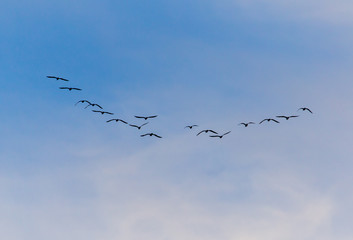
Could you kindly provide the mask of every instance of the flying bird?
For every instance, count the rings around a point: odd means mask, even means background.
[[[204,130],[203,130],[198,133],[197,136],[204,132],[206,133],[210,132],[215,134],[219,134],[218,133],[212,130],[208,129]]]
[[[227,132],[222,135],[212,135],[209,137],[219,137],[220,139],[224,137],[222,136],[224,136],[230,133],[232,131],[229,131]]]
[[[96,106],[100,108],[100,109],[104,109],[98,104],[94,103],[90,103],[88,102],[89,105],[86,106],[85,109],[90,106],[96,107],[94,106]]]
[[[286,118],[284,119],[289,120],[291,118],[300,117],[297,115],[289,116],[285,116],[281,115],[283,116],[275,116],[278,118]]]
[[[75,105],[75,106],[79,103],[85,103],[85,102],[89,104],[92,104],[87,100],[82,100],[78,101]]]
[[[52,76],[47,76],[47,78],[53,78],[57,80],[68,81],[70,80],[68,80],[60,77]]]
[[[243,122],[237,125],[244,125],[244,127],[248,127],[249,124],[256,124],[254,122],[250,122],[246,123]]]
[[[159,115],[156,115],[152,116],[135,116],[135,118],[141,118],[145,120],[146,120],[150,118],[154,118],[158,116]]]
[[[145,123],[139,126],[131,124],[128,124],[132,127],[135,127],[139,129],[141,129],[141,127],[142,127],[147,124],[149,124],[147,123],[149,122]]]
[[[273,121],[277,123],[278,123],[280,122],[276,120],[271,118],[268,118],[263,120],[258,124],[260,124],[265,121],[269,121],[267,122]]]
[[[104,114],[108,114],[113,115],[113,113],[104,111],[96,110],[92,110],[92,112],[97,112],[102,114],[103,115]]]
[[[194,127],[198,127],[198,125],[190,125],[188,126],[183,127],[186,128],[192,129]]]
[[[140,137],[150,136],[154,136],[158,138],[162,138],[162,137],[156,134],[152,133],[147,133],[139,136],[142,136]]]
[[[108,122],[106,123],[113,121],[119,122],[119,121],[123,123],[128,124],[126,121],[119,119],[111,119],[105,122]]]
[[[79,88],[67,87],[60,87],[60,89],[66,89],[70,91],[72,90],[76,90],[80,91],[83,90]]]
[[[313,113],[309,108],[303,107],[301,108],[299,108],[298,111],[300,110],[305,111],[310,111],[308,112]]]

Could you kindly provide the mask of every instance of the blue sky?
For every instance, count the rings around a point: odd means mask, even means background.
[[[353,233],[350,227],[352,220],[351,162],[353,138],[350,133],[352,119],[352,43],[353,4],[348,1],[279,1],[275,0],[173,1],[45,1],[1,1],[0,6],[0,58],[1,80],[0,97],[2,104],[0,132],[0,238],[9,240],[80,239],[187,239],[242,239],[246,240],[313,239],[352,239]],[[132,116],[159,114],[143,131],[105,122],[109,117],[97,115],[74,104],[81,99],[87,99],[98,103],[121,118],[133,123],[140,123]],[[300,113],[300,118],[278,124],[266,124],[243,128],[236,124],[245,121],[258,121],[281,114],[296,114],[298,107],[309,106],[315,114]],[[183,129],[187,124],[199,124],[200,128],[212,128],[220,132],[233,131],[220,141],[203,136],[196,137],[197,130]],[[66,85],[83,88],[83,92],[64,92],[57,88]],[[138,137],[143,132],[154,131],[164,137],[160,139]],[[56,75],[71,79],[68,84],[47,79],[46,75]]]

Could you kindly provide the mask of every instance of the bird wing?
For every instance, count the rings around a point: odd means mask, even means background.
[[[147,132],[146,134],[140,135],[142,137],[149,135]]]
[[[218,134],[218,133],[212,130],[207,130],[210,132],[215,133],[213,134]]]
[[[292,116],[288,116],[291,118],[300,117],[298,115],[294,115]]]
[[[237,125],[242,125],[246,126],[248,124],[244,123],[240,123]]]
[[[69,87],[58,87],[61,89],[69,89]]]
[[[221,137],[218,135],[211,135],[208,137]]]
[[[311,113],[314,113],[308,108],[305,109],[307,110]]]
[[[281,123],[280,122],[274,119],[269,119],[277,123]]]
[[[198,125],[192,125],[192,127],[198,127]]]
[[[70,89],[81,91],[83,89],[77,88],[72,88]]]
[[[197,136],[201,134],[201,133],[206,131],[207,130],[204,130],[200,131],[197,135]]]
[[[115,120],[117,119],[111,119],[105,122],[110,122]]]
[[[92,112],[97,112],[102,113],[102,111],[96,110],[92,110]]]
[[[135,118],[144,118],[146,117],[139,116],[135,116]]]
[[[159,115],[155,115],[151,116],[146,117],[148,118],[154,118],[158,116]]]
[[[54,76],[47,76],[47,78],[57,78]]]
[[[128,125],[134,127],[138,128],[138,126],[136,125],[130,124]]]
[[[162,137],[158,135],[153,133],[152,135],[159,138],[163,138]]]
[[[260,124],[268,119],[265,119],[263,120],[258,124]]]
[[[113,113],[109,112],[104,112],[104,113],[112,115],[115,115]]]
[[[280,116],[275,116],[278,118],[287,118],[287,117],[282,115]]]
[[[149,123],[147,122],[143,124],[139,127],[141,127],[145,125]]]
[[[118,120],[126,124],[128,124],[126,121],[119,119]]]
[[[57,78],[64,81],[70,81],[67,79],[61,78]]]
[[[229,131],[225,133],[221,136],[224,136],[230,133],[232,131]]]
[[[100,109],[104,109],[98,104],[93,104],[96,106],[100,108]]]
[[[250,122],[247,124],[256,124],[254,122]]]

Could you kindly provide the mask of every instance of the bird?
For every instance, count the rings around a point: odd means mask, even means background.
[[[101,109],[103,109],[99,104],[93,103],[88,102],[89,105],[86,106],[85,109],[90,106],[94,106],[92,107],[96,106],[100,108]]]
[[[152,116],[135,116],[135,118],[141,118],[146,120],[150,118],[154,118],[158,116],[159,115],[154,115]]]
[[[224,136],[230,133],[232,131],[229,131],[227,132],[222,135],[212,135],[209,137],[219,137],[220,139],[224,137],[222,136]]]
[[[79,88],[67,87],[60,87],[60,89],[66,89],[70,91],[72,90],[76,90],[80,91],[83,90]]]
[[[208,129],[204,130],[203,130],[198,133],[197,136],[204,132],[206,133],[211,132],[215,134],[219,134],[218,133],[212,130]]]
[[[119,122],[119,121],[123,123],[128,124],[126,121],[119,119],[111,119],[105,122],[108,122],[106,123],[113,121]]]
[[[88,104],[92,104],[87,100],[82,100],[78,101],[75,105],[75,106],[79,103],[83,103],[87,102]]]
[[[158,138],[162,138],[162,137],[156,134],[152,133],[147,133],[139,136],[142,136],[140,137],[150,136],[154,136]]]
[[[246,123],[243,122],[237,125],[244,125],[244,127],[248,127],[249,124],[256,124],[254,122],[250,122]]]
[[[289,120],[291,118],[300,117],[297,115],[290,116],[286,116],[280,115],[282,116],[275,116],[278,118],[286,118],[284,119]]]
[[[60,77],[52,76],[47,76],[47,78],[53,78],[57,80],[68,81],[70,80],[68,80]]]
[[[304,111],[310,111],[308,112],[313,113],[310,109],[306,107],[301,107],[303,108],[299,108],[297,111],[301,110]]]
[[[135,127],[139,129],[141,129],[141,127],[142,127],[147,124],[149,124],[147,123],[149,122],[145,123],[139,126],[132,124],[128,124],[132,127]]]
[[[194,127],[198,127],[198,125],[190,125],[183,127],[186,128],[192,129]]]
[[[103,115],[104,114],[108,114],[113,115],[113,113],[104,111],[96,110],[92,110],[92,112],[98,112],[102,114]]]
[[[271,118],[268,118],[263,120],[258,124],[260,124],[265,121],[269,121],[267,122],[272,121],[273,121],[277,123],[278,123],[280,122],[276,120]]]

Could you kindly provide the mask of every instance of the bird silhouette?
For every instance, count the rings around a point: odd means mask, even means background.
[[[135,118],[140,118],[146,120],[150,118],[154,118],[158,116],[159,115],[154,115],[152,116],[135,116]]]
[[[97,112],[103,114],[101,115],[106,114],[113,115],[113,113],[105,111],[96,110],[92,110],[92,112]]]
[[[79,103],[85,103],[85,102],[89,104],[92,104],[87,100],[82,100],[78,101],[75,105],[75,106]]]
[[[47,76],[47,78],[53,78],[57,80],[68,81],[70,80],[68,80],[60,77],[52,76]]]
[[[219,137],[220,139],[224,137],[222,136],[224,136],[230,133],[232,131],[229,131],[221,135],[212,135],[209,137]]]
[[[183,127],[186,128],[192,129],[194,127],[198,127],[198,125],[190,125]]]
[[[87,103],[90,104],[86,106],[85,109],[90,106],[95,107],[96,106],[100,108],[100,109],[104,109],[98,104],[94,103]]]
[[[156,134],[152,133],[147,133],[139,136],[142,136],[140,137],[150,136],[154,136],[158,138],[162,138],[162,137]]]
[[[76,90],[80,91],[83,90],[79,88],[67,87],[60,87],[60,89],[66,89],[70,91],[72,90]]]
[[[250,122],[246,123],[243,122],[237,125],[244,125],[244,127],[248,127],[249,124],[256,124],[254,122]]]
[[[271,118],[268,118],[263,120],[258,124],[260,124],[265,121],[269,121],[267,122],[272,121],[273,121],[277,123],[278,123],[280,122],[276,120]]]
[[[109,122],[114,121],[119,122],[119,121],[123,123],[128,124],[126,121],[119,119],[111,119],[105,122]]]
[[[306,107],[301,107],[303,108],[299,108],[298,111],[300,110],[305,111],[310,111],[308,112],[313,113],[310,109]]]
[[[128,124],[132,127],[135,127],[139,129],[141,129],[141,127],[142,127],[147,124],[149,124],[147,123],[149,122],[145,123],[139,126],[132,124]]]
[[[210,132],[215,134],[219,134],[218,133],[212,130],[208,129],[204,130],[203,130],[198,133],[197,136],[204,132],[206,133]]]
[[[280,115],[282,116],[275,116],[278,118],[286,118],[284,119],[289,120],[291,118],[300,117],[298,115],[288,116]]]

